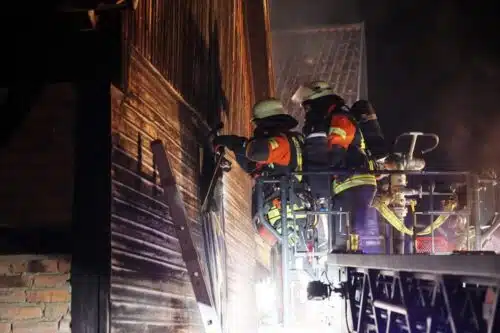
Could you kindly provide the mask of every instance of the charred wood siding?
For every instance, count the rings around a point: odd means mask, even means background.
[[[199,170],[199,149],[204,143],[200,134],[203,122],[212,126],[219,121],[225,121],[225,131],[248,136],[252,95],[247,53],[242,0],[145,1],[140,1],[136,11],[129,14],[124,22],[124,38],[128,44],[128,87],[123,94],[113,89],[113,156],[112,271],[111,326],[113,332],[201,332],[199,315],[167,207],[160,200],[161,191],[153,166],[149,143],[158,138],[164,142],[175,172],[192,225],[193,234],[201,257],[203,245],[199,214],[200,197]],[[225,238],[228,255],[228,290],[226,332],[254,332],[256,328],[254,283],[255,251],[254,231],[250,219],[250,197],[251,181],[235,164],[234,170],[224,176]]]
[[[157,330],[177,332],[198,332],[200,323],[192,291],[180,251],[179,243],[175,236],[175,231],[166,206],[159,200],[162,192],[153,168],[152,153],[149,148],[150,142],[157,138],[162,139],[173,162],[178,182],[183,192],[189,216],[196,222],[197,189],[194,182],[197,165],[196,157],[191,157],[186,153],[195,147],[195,141],[187,135],[193,132],[189,125],[179,119],[179,103],[165,87],[165,81],[139,53],[132,52],[130,61],[129,94],[125,96],[113,90],[113,167],[112,256],[111,324],[112,332],[149,332]],[[195,232],[196,239],[200,239],[199,232]]]
[[[212,125],[218,118],[218,113],[223,110],[223,120],[227,121],[226,128],[233,132],[247,134],[250,115],[251,97],[244,21],[242,0],[180,0],[166,1],[146,0],[140,2],[136,11],[127,18],[124,28],[124,35],[130,47],[134,48],[150,62],[177,92]]]

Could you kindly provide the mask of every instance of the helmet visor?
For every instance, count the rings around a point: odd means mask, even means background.
[[[291,98],[292,102],[296,103],[297,104],[301,104],[311,96],[314,92],[311,88],[303,85],[301,85],[295,92]]]

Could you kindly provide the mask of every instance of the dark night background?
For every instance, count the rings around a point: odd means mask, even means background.
[[[376,108],[386,135],[390,140],[402,132],[410,130],[437,133],[441,138],[440,147],[428,156],[428,168],[479,169],[494,167],[500,168],[500,115],[500,59],[498,31],[499,25],[494,2],[479,1],[381,0],[271,0],[271,12],[272,28],[276,29],[342,23],[365,22],[367,43],[369,96]]]

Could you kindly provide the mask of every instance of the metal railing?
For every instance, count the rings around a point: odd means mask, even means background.
[[[332,171],[333,172],[295,173],[278,177],[263,176],[256,179],[255,190],[257,219],[268,231],[276,237],[281,245],[282,269],[283,304],[290,304],[289,285],[289,273],[296,257],[302,257],[307,254],[298,252],[296,246],[288,246],[289,233],[288,228],[288,213],[287,206],[292,207],[293,223],[296,224],[294,205],[297,196],[296,192],[299,187],[299,182],[297,176],[320,175],[339,176],[349,176],[357,174],[392,175],[405,175],[410,177],[408,189],[418,188],[414,194],[408,196],[420,199],[427,198],[428,205],[426,209],[415,210],[412,214],[413,218],[410,229],[413,233],[412,237],[402,232],[398,232],[391,226],[389,235],[384,236],[385,254],[404,254],[409,252],[404,250],[406,244],[410,239],[413,244],[409,253],[414,252],[417,234],[417,227],[423,225],[418,223],[418,217],[429,216],[429,224],[424,226],[430,228],[431,246],[431,253],[435,254],[435,234],[442,226],[434,227],[435,217],[442,216],[447,219],[451,216],[461,216],[466,218],[465,230],[467,239],[467,250],[481,250],[482,245],[481,236],[481,214],[479,193],[483,182],[487,182],[490,180],[482,180],[477,176],[468,172],[446,171],[388,171],[364,172]],[[436,183],[454,184],[458,183],[465,184],[467,189],[465,206],[458,210],[450,211],[435,208],[435,199],[439,197],[445,197],[457,195],[450,190],[436,191]],[[265,194],[266,186],[274,187],[274,198],[278,190],[281,204],[281,233],[277,232],[275,228],[267,221],[265,208],[266,201]],[[333,210],[331,204],[323,211],[315,210],[313,203],[309,202],[309,206],[306,210],[306,215],[346,215],[346,228],[350,229],[349,212],[338,210]],[[283,323],[290,322],[289,313],[285,305],[283,311]],[[472,244],[470,232],[472,227],[475,232],[475,240]],[[400,241],[399,251],[395,251],[394,242]],[[302,185],[301,190],[307,193],[307,189]],[[317,253],[317,255],[326,255],[329,253]],[[330,220],[328,228],[332,227]]]
[[[276,177],[261,177],[256,180],[255,189],[257,202],[256,205],[257,216],[260,223],[282,243],[283,240],[287,240],[288,235],[284,233],[280,234],[268,222],[264,211],[265,199],[263,189],[264,185],[272,185],[280,189],[281,193],[280,201],[292,205],[297,202],[292,201],[297,198],[295,191],[296,191],[298,182],[296,176],[319,175],[342,176],[348,176],[358,174],[391,175],[395,174],[416,177],[424,177],[428,179],[427,184],[420,184],[416,186],[408,186],[408,188],[413,188],[418,187],[417,193],[408,197],[416,197],[419,199],[428,198],[429,207],[425,209],[417,210],[413,213],[418,217],[423,216],[429,216],[429,222],[427,226],[431,228],[430,237],[434,239],[436,231],[432,223],[437,216],[462,216],[466,218],[467,223],[466,230],[473,226],[476,235],[474,244],[470,244],[470,238],[467,242],[469,250],[481,248],[481,220],[478,196],[481,182],[488,180],[481,180],[475,175],[468,172],[448,171],[403,171],[363,172],[333,171],[332,172],[298,173],[294,173],[286,176]],[[467,183],[467,202],[466,207],[458,211],[448,211],[435,208],[435,199],[438,197],[452,196],[453,194],[450,190],[443,192],[436,192],[436,182],[432,179],[438,177],[455,177],[455,180],[448,183]],[[348,212],[329,209],[322,211],[318,211],[310,210],[305,213],[309,215],[331,215],[348,214]],[[287,223],[286,205],[282,205],[281,223],[283,229]],[[415,225],[411,225],[412,229],[416,230],[418,226],[422,225],[419,220]],[[395,237],[388,237],[386,241],[393,241]],[[290,211],[295,214],[295,209]],[[390,250],[387,254],[393,254]]]

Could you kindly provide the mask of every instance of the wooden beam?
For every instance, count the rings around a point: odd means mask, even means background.
[[[269,10],[267,0],[257,0],[253,1],[244,1],[245,7],[245,23],[249,49],[253,87],[255,102],[274,95],[275,91],[274,84],[274,76],[272,66],[271,35],[270,34]]]
[[[111,59],[106,36],[101,33],[89,32],[86,49],[94,51],[87,54],[86,61],[81,63],[81,71],[86,71],[89,75],[75,83],[78,98],[75,129],[75,178],[74,189],[72,270],[71,274],[72,294],[72,333],[109,333],[109,325],[111,248],[110,218],[111,214],[111,129],[110,67]]]

